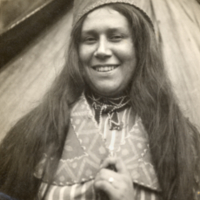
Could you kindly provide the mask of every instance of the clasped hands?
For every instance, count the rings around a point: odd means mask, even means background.
[[[134,200],[134,190],[133,183],[131,177],[131,176],[122,160],[120,158],[112,157],[107,157],[102,163],[99,171],[95,178],[94,182],[94,186],[97,193],[99,192],[103,192],[104,193],[108,196],[109,200]]]

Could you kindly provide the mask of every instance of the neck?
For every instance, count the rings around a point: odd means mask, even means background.
[[[109,116],[110,124],[110,130],[121,130],[122,126],[121,127],[121,122],[119,121],[118,112],[119,112],[125,109],[130,106],[130,99],[128,95],[125,95],[117,97],[103,97],[90,91],[85,91],[85,95],[88,102],[94,110],[95,112],[95,118],[98,124],[99,122],[100,124],[102,117],[103,113],[104,114]]]
[[[118,93],[114,95],[110,95],[102,94],[99,93],[94,91],[88,87],[88,88],[85,89],[85,92],[86,96],[92,96],[103,99],[107,100],[111,99],[110,100],[121,98],[127,96],[128,98],[129,94],[129,90],[128,89],[122,92]]]

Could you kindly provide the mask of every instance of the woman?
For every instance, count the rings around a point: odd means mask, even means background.
[[[1,145],[0,154],[0,191],[18,199],[96,199],[125,200],[160,199],[169,200],[178,199],[185,200],[198,198],[199,182],[199,134],[197,130],[183,115],[178,106],[165,72],[161,55],[156,43],[152,23],[148,16],[131,0],[85,0],[81,2],[77,0],[75,6],[74,21],[67,63],[60,75],[42,103],[17,123],[7,135]]]

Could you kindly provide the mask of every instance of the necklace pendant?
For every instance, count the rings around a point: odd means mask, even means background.
[[[123,127],[123,122],[121,121],[120,120],[117,112],[111,112],[113,113],[109,114],[110,120],[109,119],[110,125],[110,130],[114,130],[121,131]]]
[[[111,122],[110,125],[110,130],[114,130],[121,131],[123,127],[123,122],[121,122],[118,124]]]

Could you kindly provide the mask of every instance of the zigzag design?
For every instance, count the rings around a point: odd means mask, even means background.
[[[98,165],[95,158],[95,160],[91,160],[91,158],[88,158],[87,156],[87,158],[79,160],[76,162],[71,162],[73,163],[68,162],[63,165],[61,165],[58,169],[57,174],[56,172],[56,177],[60,177],[58,178],[55,178],[55,183],[59,185],[66,184],[71,185],[77,182],[81,182],[87,180],[88,180],[89,177],[93,175],[93,171],[95,170],[96,172],[99,168],[99,163]],[[60,178],[61,177],[65,179],[61,181]],[[89,169],[91,172],[88,174]],[[78,167],[78,170],[75,169]],[[100,163],[100,160],[99,161]]]
[[[145,184],[144,181],[143,179],[142,181],[142,177],[145,177],[146,178],[145,182],[146,181],[147,186],[156,187],[158,183],[158,180],[154,169],[152,165],[148,163],[144,163],[142,160],[139,164],[138,169],[139,174],[140,172],[140,178],[139,176],[138,181],[140,181],[140,182]]]
[[[72,126],[69,131],[68,136],[69,140],[66,141],[66,145],[72,145],[69,147],[64,149],[63,156],[65,158],[71,158],[64,160],[60,161],[57,173],[55,179],[55,185],[71,185],[78,182],[79,183],[93,179],[98,171],[101,160],[105,159],[109,154],[109,150],[107,149],[101,133],[95,121],[91,111],[83,95],[72,110],[71,115],[71,122]],[[160,190],[160,188],[154,168],[152,162],[149,150],[148,140],[148,136],[142,124],[141,120],[138,119],[133,127],[121,145],[116,153],[118,157],[121,157],[130,173],[134,182],[154,190]]]

